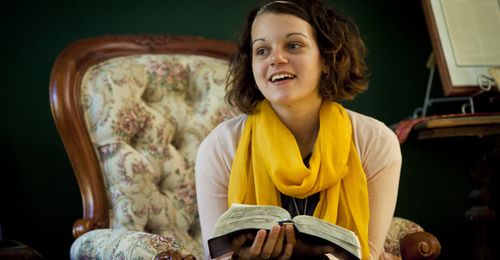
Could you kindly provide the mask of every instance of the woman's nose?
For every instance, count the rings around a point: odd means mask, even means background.
[[[288,61],[286,54],[279,50],[273,50],[270,57],[270,64],[273,65],[286,64]]]

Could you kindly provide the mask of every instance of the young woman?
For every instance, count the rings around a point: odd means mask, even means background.
[[[358,235],[362,246],[363,259],[379,259],[383,250],[383,245],[394,213],[401,165],[401,155],[398,141],[390,129],[377,120],[343,108],[337,101],[351,99],[368,88],[367,71],[364,59],[364,45],[354,24],[318,0],[267,1],[249,14],[239,42],[238,49],[230,64],[227,99],[231,105],[237,106],[244,114],[224,122],[211,132],[199,147],[196,165],[196,185],[201,226],[205,245],[219,216],[233,203],[283,206],[291,215],[308,214],[350,229]],[[276,225],[271,231],[261,230],[256,233],[240,235],[232,240],[233,258],[244,259],[278,259],[303,258],[330,253],[342,257],[333,247],[316,245],[297,239],[292,226],[282,227]]]

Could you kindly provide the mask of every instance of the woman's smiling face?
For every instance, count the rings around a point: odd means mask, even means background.
[[[319,93],[319,83],[321,75],[325,69],[323,60],[316,42],[313,28],[309,23],[293,15],[269,13],[262,14],[255,18],[251,32],[252,46],[252,69],[256,84],[266,99],[274,106],[282,106],[291,107],[312,105],[312,102],[322,102]]]

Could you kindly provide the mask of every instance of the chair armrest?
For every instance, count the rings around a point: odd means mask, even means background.
[[[394,217],[384,244],[384,252],[392,255],[400,257],[404,260],[429,259],[433,259],[439,256],[441,248],[439,241],[435,236],[430,233],[424,231],[424,229],[416,223],[407,219],[396,217]]]
[[[184,247],[181,242],[169,237],[148,233],[135,231],[115,229],[97,229],[84,234],[74,241],[71,247],[70,255],[71,259],[176,259],[188,259],[197,259],[186,252]]]
[[[441,250],[441,246],[437,238],[433,235],[427,232],[423,231],[419,231],[417,232],[408,234],[401,239],[400,243],[400,247],[402,259],[412,259],[410,260],[419,259],[434,259],[438,257]]]

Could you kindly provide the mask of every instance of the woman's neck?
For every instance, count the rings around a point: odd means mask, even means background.
[[[299,147],[302,157],[303,158],[312,152],[317,136],[319,129],[319,113],[322,101],[320,99],[319,102],[315,102],[306,106],[296,107],[285,107],[281,106],[277,107],[273,106],[273,109],[283,123],[292,133]]]

